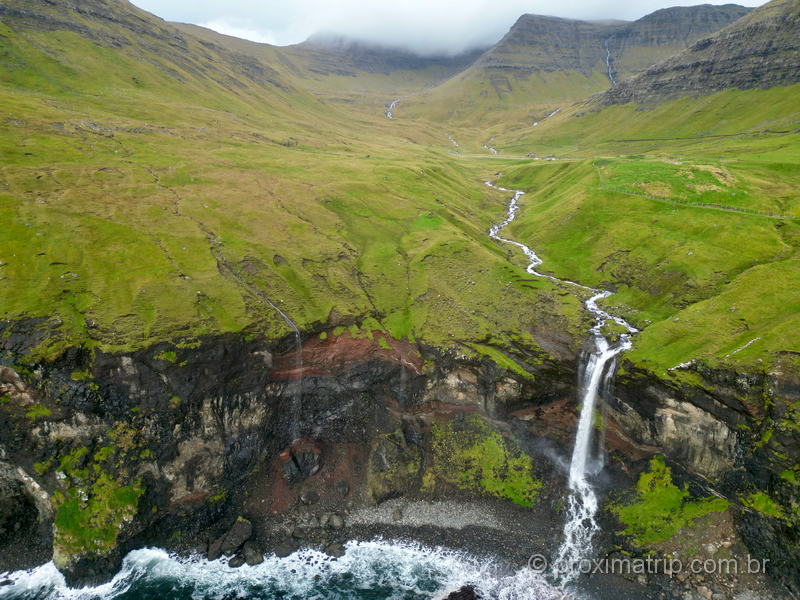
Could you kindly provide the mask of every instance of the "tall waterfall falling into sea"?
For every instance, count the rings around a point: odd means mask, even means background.
[[[599,464],[592,455],[595,411],[600,394],[610,385],[615,367],[615,360],[618,355],[631,347],[631,336],[638,331],[624,320],[607,312],[598,306],[598,301],[610,296],[611,292],[592,288],[567,280],[540,273],[536,269],[542,262],[541,258],[525,244],[499,236],[500,232],[516,218],[519,208],[518,202],[524,192],[495,186],[487,181],[488,187],[515,194],[509,202],[506,219],[490,228],[489,235],[492,239],[519,247],[530,261],[526,272],[591,294],[583,305],[596,318],[590,332],[591,349],[587,354],[580,381],[581,409],[569,471],[568,483],[570,491],[563,541],[553,562],[554,574],[564,586],[577,577],[581,560],[591,555],[593,539],[599,528],[594,517],[598,509],[598,499],[590,478],[599,471]],[[610,321],[625,329],[623,333],[612,343],[602,331]]]

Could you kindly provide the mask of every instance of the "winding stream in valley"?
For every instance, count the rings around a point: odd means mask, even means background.
[[[519,201],[525,192],[518,190],[511,190],[486,182],[487,186],[499,191],[513,194],[509,202],[505,220],[491,227],[488,234],[493,240],[518,247],[530,261],[526,272],[590,294],[584,305],[596,320],[589,331],[591,348],[586,354],[580,376],[581,411],[570,465],[568,482],[570,493],[563,540],[553,562],[553,575],[565,586],[577,576],[580,561],[591,555],[593,537],[599,529],[595,517],[598,507],[598,499],[590,478],[601,470],[603,463],[592,456],[592,444],[595,410],[598,398],[608,389],[612,381],[618,355],[632,346],[631,338],[638,330],[621,318],[611,314],[599,307],[598,301],[613,295],[610,291],[596,289],[568,280],[541,273],[536,269],[544,262],[531,248],[520,242],[501,236],[501,232],[516,219],[519,209]],[[610,322],[614,322],[625,330],[614,342],[603,333],[603,328]]]

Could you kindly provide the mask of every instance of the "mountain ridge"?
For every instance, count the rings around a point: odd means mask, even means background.
[[[630,102],[655,102],[674,96],[691,94],[704,95],[729,88],[744,89],[788,85],[800,81],[800,71],[797,67],[797,56],[800,50],[800,4],[797,0],[773,0],[726,27],[714,35],[698,41],[682,52],[652,66],[642,73],[623,82],[603,95],[601,101],[606,104],[618,104]]]
[[[749,8],[729,4],[721,6],[704,5],[664,9],[647,15],[636,21],[603,23],[529,14],[522,15],[503,38],[466,69],[413,99],[418,106],[412,113],[416,116],[430,116],[438,119],[465,118],[480,109],[485,117],[536,120],[564,103],[577,101],[607,89],[615,82],[674,54],[699,38],[709,34],[749,13]],[[518,111],[516,107],[539,104],[535,113]],[[509,111],[516,114],[503,115]]]

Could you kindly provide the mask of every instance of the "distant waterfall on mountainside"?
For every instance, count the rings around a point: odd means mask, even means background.
[[[595,289],[575,282],[540,273],[536,270],[543,261],[534,251],[524,244],[498,235],[516,218],[519,208],[519,199],[524,195],[524,191],[507,189],[485,182],[492,188],[514,194],[509,202],[505,221],[490,227],[489,234],[490,238],[519,247],[530,261],[526,270],[529,274],[549,279],[557,283],[590,293],[583,306],[595,317],[595,323],[590,330],[592,348],[587,354],[580,378],[581,411],[570,465],[568,482],[570,493],[563,541],[553,563],[553,573],[564,586],[577,576],[580,560],[587,557],[592,552],[592,540],[599,527],[594,518],[598,508],[598,499],[588,476],[596,475],[602,467],[602,463],[592,460],[592,445],[595,409],[603,391],[609,389],[615,367],[615,357],[632,346],[631,338],[638,330],[621,318],[610,314],[598,306],[598,301],[613,295],[608,291]],[[614,322],[625,330],[613,344],[603,333],[603,328],[610,322]]]
[[[613,70],[613,60],[609,44],[609,38],[605,42],[605,49],[607,54],[606,58],[607,70],[607,74],[612,86],[616,86],[617,83],[614,77]]]
[[[394,116],[393,111],[395,110],[398,103],[401,100],[399,99],[395,99],[386,106],[385,111],[385,116],[391,120]]]

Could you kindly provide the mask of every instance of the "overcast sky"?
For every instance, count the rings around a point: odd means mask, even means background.
[[[669,6],[702,4],[703,0],[561,0],[557,2],[541,0],[132,0],[134,4],[165,19],[202,25],[223,33],[255,41],[283,45],[301,42],[316,32],[332,32],[389,46],[405,47],[421,53],[441,53],[452,54],[497,42],[521,14],[530,13],[585,19],[620,19],[633,20],[660,8]],[[764,0],[738,0],[738,4],[753,6],[761,5]],[[704,0],[710,4],[725,4],[725,1]]]

